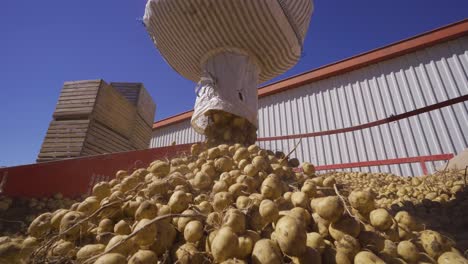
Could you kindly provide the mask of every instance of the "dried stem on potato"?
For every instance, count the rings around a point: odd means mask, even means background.
[[[349,216],[353,217],[355,219],[359,222],[364,225],[366,225],[366,223],[364,222],[358,217],[353,214],[349,208],[349,207],[345,199],[340,193],[336,184],[335,185],[334,183],[333,188],[336,194],[340,199],[342,202],[345,209]]]

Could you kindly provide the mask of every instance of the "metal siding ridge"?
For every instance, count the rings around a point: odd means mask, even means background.
[[[339,129],[324,131],[293,135],[288,135],[271,137],[259,138],[258,141],[265,141],[280,140],[297,138],[310,137],[314,137],[326,135],[329,135],[347,132],[356,131],[366,128],[387,124],[393,122],[410,117],[416,116],[435,110],[448,106],[467,101],[468,99],[468,94],[460,97],[447,100],[443,102],[424,107],[411,111],[402,114],[390,116],[389,118],[382,119],[368,123]]]

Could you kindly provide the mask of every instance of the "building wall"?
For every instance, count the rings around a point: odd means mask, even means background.
[[[468,35],[454,40],[446,42],[392,59],[378,63],[353,71],[265,97],[259,99],[259,138],[299,134],[326,131],[359,125],[383,119],[468,94]],[[458,153],[468,146],[468,103],[467,101],[394,122],[351,132],[313,137],[303,138],[293,155],[302,161],[308,161],[318,165],[324,165],[431,155],[449,153]],[[174,140],[178,144],[190,143],[202,140],[202,136],[195,133],[190,127],[190,121],[186,121],[154,130],[151,147],[169,146]],[[358,168],[353,170],[390,172],[400,175],[422,175],[420,164],[408,164]],[[280,140],[262,141],[258,144],[264,148],[289,152],[299,139]],[[432,172],[443,162],[427,162],[428,170]]]

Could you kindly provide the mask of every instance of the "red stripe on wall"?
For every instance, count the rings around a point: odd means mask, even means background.
[[[379,160],[359,162],[338,164],[316,166],[316,171],[329,170],[333,170],[350,168],[369,167],[373,166],[392,165],[398,164],[417,163],[424,164],[424,166],[422,166],[424,174],[427,174],[427,168],[424,170],[425,162],[432,161],[443,161],[452,159],[454,156],[454,154],[437,154],[439,155],[420,156],[416,157],[400,158],[383,160]]]

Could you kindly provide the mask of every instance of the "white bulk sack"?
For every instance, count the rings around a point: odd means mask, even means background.
[[[194,111],[191,122],[193,128],[199,133],[203,134],[205,129],[209,123],[208,117],[204,115],[210,110],[219,110],[227,112],[246,119],[254,126],[258,128],[257,114],[258,116],[258,102],[257,89],[259,69],[251,57],[240,52],[223,52],[210,57],[203,65],[203,74],[199,83],[196,89],[197,94]]]

